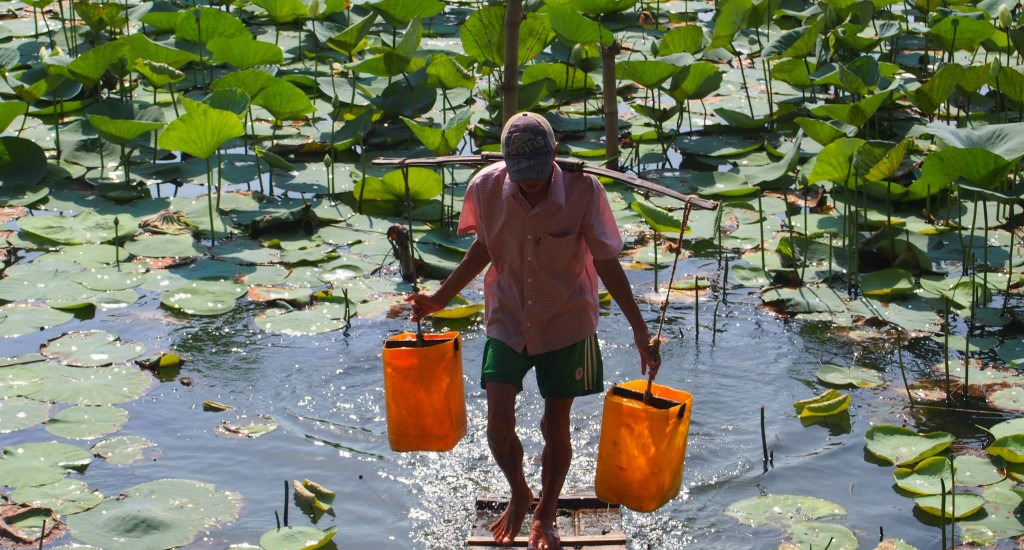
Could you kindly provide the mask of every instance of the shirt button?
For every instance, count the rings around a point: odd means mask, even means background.
[[[529,327],[532,327],[532,323],[528,322],[525,324]]]
[[[526,282],[531,283],[532,283],[532,278],[531,278]]]
[[[531,300],[527,302],[528,305],[532,305],[532,300]]]

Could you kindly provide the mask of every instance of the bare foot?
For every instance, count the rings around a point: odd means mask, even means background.
[[[542,519],[535,516],[530,531],[528,550],[561,550],[560,539],[553,521],[546,519]]]
[[[521,529],[526,514],[534,499],[532,491],[528,487],[524,487],[525,491],[513,492],[508,505],[500,516],[489,528],[495,541],[502,546],[510,546]]]

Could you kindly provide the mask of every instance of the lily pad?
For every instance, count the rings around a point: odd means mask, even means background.
[[[219,315],[230,311],[235,308],[237,298],[246,293],[246,286],[227,281],[195,281],[186,283],[165,292],[160,301],[167,307],[192,315],[207,316]]]
[[[815,497],[781,494],[750,497],[734,503],[728,506],[725,513],[742,523],[753,527],[768,526],[776,526],[780,524],[792,524],[820,519],[838,519],[846,516],[846,510],[841,506],[826,500]]]
[[[142,484],[123,490],[123,498],[109,498],[93,509],[68,517],[68,526],[78,540],[109,550],[156,550],[189,545],[200,532],[237,518],[241,503],[241,496],[235,493],[218,491],[213,484],[197,481],[178,479],[167,479]]]
[[[336,495],[334,492],[311,480],[305,479],[301,481],[295,479],[292,484],[294,499],[297,505],[305,512],[316,522],[323,514],[328,513],[334,516],[333,505]]]
[[[906,491],[922,495],[933,495],[942,493],[942,481],[944,481],[947,491],[953,487],[953,471],[946,457],[930,457],[919,462],[912,468],[897,468],[893,473],[897,486]]]
[[[27,335],[38,331],[65,323],[74,318],[73,314],[48,307],[43,305],[29,304],[9,304],[0,307],[0,338],[6,338]]]
[[[860,547],[855,533],[848,528],[841,525],[821,522],[802,522],[786,527],[786,535],[800,548],[825,548],[839,550],[856,550]]]
[[[47,431],[54,435],[71,439],[93,439],[120,430],[128,420],[128,413],[125,409],[109,406],[76,406],[59,411],[46,424]]]
[[[849,394],[841,394],[837,391],[833,389],[829,389],[824,393],[809,399],[794,402],[794,407],[800,418],[829,416],[843,412],[848,410],[851,399]]]
[[[204,248],[200,245],[189,235],[157,235],[148,237],[135,239],[125,244],[124,248],[130,253],[135,256],[149,258],[185,258],[198,257],[204,255]]]
[[[981,510],[985,503],[984,498],[977,494],[965,492],[958,492],[944,496],[945,508],[942,507],[943,497],[939,495],[922,496],[914,499],[916,507],[934,516],[943,516],[947,519],[954,518],[958,519],[968,517]]]
[[[869,368],[853,366],[849,367],[844,367],[832,364],[828,364],[820,368],[816,372],[816,376],[822,382],[833,386],[846,387],[853,386],[863,388],[877,387],[883,385],[883,380],[879,372]]]
[[[113,405],[132,401],[144,395],[153,380],[152,376],[135,367],[120,365],[102,368],[82,368],[59,365],[48,365],[42,372],[44,382],[42,387],[31,396],[35,399],[59,403],[86,405]]]
[[[256,317],[255,322],[258,327],[264,330],[294,336],[312,335],[339,330],[346,325],[346,308],[344,304],[330,303],[320,303],[308,308],[292,310],[272,309],[266,311]]]
[[[990,458],[968,455],[959,455],[954,458],[953,464],[956,474],[956,483],[961,486],[973,487],[990,486],[1005,479],[1004,468],[1005,463],[1001,460],[994,461]]]
[[[987,447],[987,452],[991,455],[999,457],[1010,463],[1024,463],[1024,434],[1013,434],[1000,437]]]
[[[891,425],[879,425],[869,428],[865,435],[867,449],[872,455],[899,466],[911,465],[940,452],[950,446],[955,439],[951,434],[944,432],[932,432],[921,434],[907,428]]]
[[[37,442],[18,445],[5,448],[0,456],[0,484],[12,487],[32,487],[54,483],[63,479],[71,470],[82,471],[94,460],[92,454],[78,446],[55,442]]]
[[[260,539],[260,547],[266,550],[314,550],[322,547],[332,540],[337,530],[336,526],[323,530],[309,526],[286,526],[264,533]]]
[[[277,422],[273,417],[266,415],[256,415],[254,418],[243,415],[234,420],[222,420],[215,430],[218,435],[231,438],[255,438],[272,432],[276,430],[278,426]]]
[[[142,460],[147,449],[155,448],[156,444],[147,438],[139,436],[119,436],[98,442],[91,448],[94,454],[105,459],[108,463],[121,466],[130,464]]]
[[[987,430],[995,439],[1011,435],[1019,434],[1024,435],[1024,418],[1016,418],[997,423]]]
[[[50,404],[22,397],[8,397],[0,400],[0,433],[8,433],[38,425],[46,421],[49,415]]]
[[[0,399],[11,397],[26,397],[38,391],[42,386],[42,375],[39,370],[31,367],[17,365],[0,369]]]
[[[73,217],[53,216],[35,216],[23,218],[18,221],[20,228],[24,231],[55,242],[66,244],[104,243],[112,241],[116,238],[127,239],[139,231],[137,219],[127,214],[109,215],[102,215],[90,210]]]
[[[101,330],[71,332],[52,340],[40,348],[40,352],[48,357],[59,359],[63,364],[81,367],[97,367],[130,361],[145,353],[145,346],[137,342],[122,342],[117,335]]]
[[[90,491],[86,483],[79,480],[65,478],[54,483],[33,487],[21,487],[12,493],[11,497],[14,502],[25,503],[48,508],[61,515],[72,515],[93,508],[102,501],[103,495],[98,491]]]
[[[997,409],[1018,412],[1024,412],[1024,388],[1018,386],[1016,387],[1004,388],[991,392],[986,396],[986,400],[990,406]]]

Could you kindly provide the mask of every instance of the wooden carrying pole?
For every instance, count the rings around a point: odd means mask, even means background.
[[[606,168],[590,165],[581,160],[562,157],[554,159],[563,170],[586,173],[591,175],[605,177],[621,182],[640,191],[654,193],[679,200],[694,208],[706,210],[715,210],[718,206],[718,202],[679,192],[649,181]],[[384,157],[375,159],[370,163],[375,166],[396,166],[404,168],[414,166],[437,166],[455,164],[480,165],[503,160],[501,153],[486,152],[480,155],[464,155],[412,158],[390,158]]]

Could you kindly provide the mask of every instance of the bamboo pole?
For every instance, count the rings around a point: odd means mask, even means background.
[[[522,0],[508,0],[506,8],[504,46],[504,68],[502,86],[502,125],[518,111],[518,70],[519,30],[523,15]]]
[[[619,166],[618,115],[618,106],[616,90],[615,65],[615,58],[621,46],[616,40],[610,46],[601,46],[602,72],[602,90],[606,151],[606,167],[613,170],[618,170]]]

